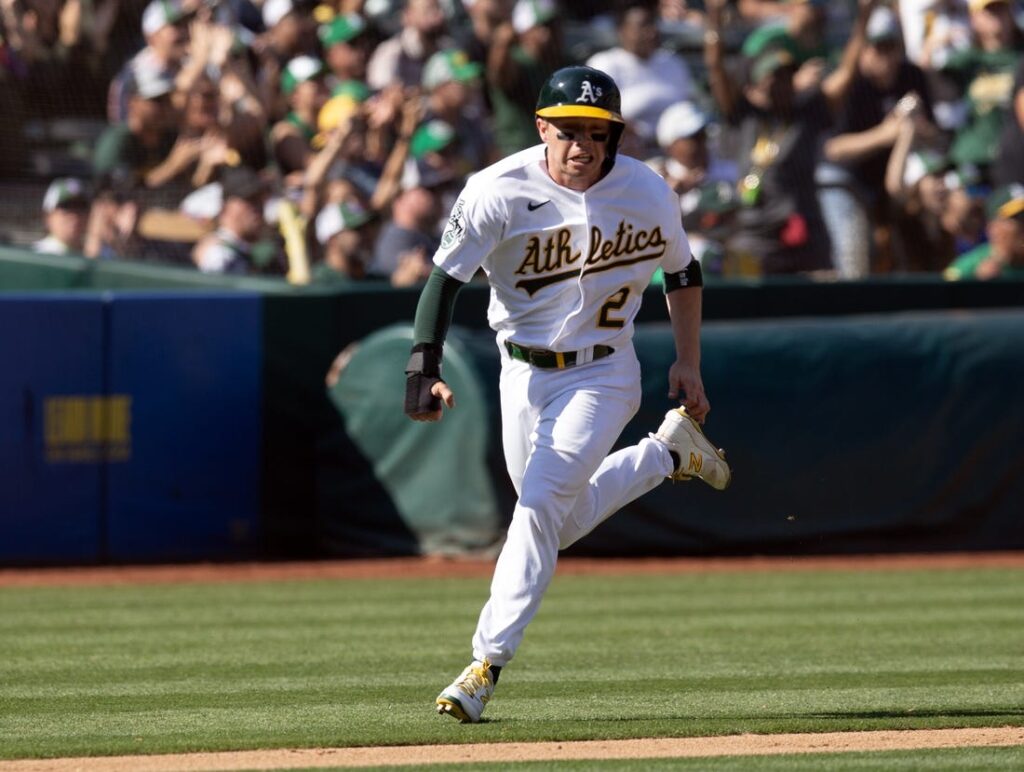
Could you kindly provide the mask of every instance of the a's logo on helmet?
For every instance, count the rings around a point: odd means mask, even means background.
[[[594,87],[589,80],[583,80],[581,87],[581,95],[574,101],[579,102],[588,102],[592,104],[596,104],[602,95],[602,89],[599,87]]]

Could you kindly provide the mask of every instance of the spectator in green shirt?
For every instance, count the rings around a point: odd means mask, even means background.
[[[127,175],[148,188],[160,187],[174,177],[187,165],[193,163],[198,156],[198,149],[192,153],[190,148],[175,145],[176,132],[176,116],[171,101],[174,84],[164,73],[154,70],[142,70],[137,73],[128,102],[128,115],[125,123],[108,126],[98,139],[93,157],[93,172],[96,179],[113,174]]]
[[[313,156],[312,142],[317,133],[316,125],[319,112],[329,97],[325,82],[326,68],[320,59],[307,56],[298,56],[285,66],[281,78],[281,90],[287,99],[290,110],[284,119],[273,126],[270,137],[274,157],[282,173],[286,175],[306,169]]]
[[[1024,185],[1013,184],[995,189],[986,203],[988,222],[987,230],[989,241],[979,246],[957,259],[944,273],[945,278],[952,280],[967,279],[1024,278]]]
[[[539,143],[535,119],[536,95],[551,73],[563,66],[561,29],[554,0],[520,0],[515,6],[511,23],[504,23],[496,29],[488,58],[486,70],[493,113],[493,127],[495,143],[502,157]]]

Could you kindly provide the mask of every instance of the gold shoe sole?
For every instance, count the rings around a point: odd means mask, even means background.
[[[439,697],[436,701],[436,708],[439,715],[449,715],[464,723],[472,723],[468,716],[457,702],[444,698]]]

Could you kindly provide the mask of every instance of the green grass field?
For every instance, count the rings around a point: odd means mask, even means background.
[[[779,572],[556,578],[515,662],[506,669],[482,725],[464,726],[433,713],[433,696],[469,661],[469,638],[487,591],[487,579],[303,581],[259,583],[0,589],[0,758],[292,747],[589,739],[867,729],[1024,725],[1024,569],[967,570]],[[1021,768],[1021,749],[965,749],[959,765],[944,766],[952,751],[897,754],[888,768]],[[835,769],[875,769],[871,755],[835,756]],[[680,769],[732,769],[727,760],[678,761]],[[766,757],[760,769],[800,768]]]

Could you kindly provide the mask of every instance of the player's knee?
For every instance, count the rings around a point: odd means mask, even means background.
[[[524,491],[518,502],[516,515],[522,517],[531,530],[537,532],[557,535],[565,515],[563,511],[564,507],[558,506],[557,497],[534,494]]]

